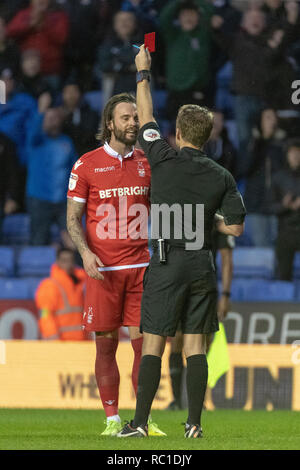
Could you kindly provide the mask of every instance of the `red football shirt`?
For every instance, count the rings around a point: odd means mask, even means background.
[[[75,164],[72,170],[69,183],[68,197],[79,202],[86,203],[86,233],[88,246],[101,260],[106,268],[145,266],[149,261],[148,240],[147,233],[150,204],[150,190],[151,170],[143,151],[135,149],[124,157],[119,156],[107,143],[103,146],[82,156]]]

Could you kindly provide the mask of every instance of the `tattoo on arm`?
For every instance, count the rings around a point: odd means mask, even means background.
[[[71,199],[68,199],[67,204],[67,228],[72,240],[73,241],[81,256],[85,250],[89,249],[83,229],[82,224],[82,216],[86,205],[75,201]]]

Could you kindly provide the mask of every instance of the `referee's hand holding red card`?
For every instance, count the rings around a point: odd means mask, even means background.
[[[151,67],[151,57],[150,53],[145,47],[145,45],[141,45],[139,53],[136,56],[135,61],[137,69],[137,71],[148,70],[150,71]]]

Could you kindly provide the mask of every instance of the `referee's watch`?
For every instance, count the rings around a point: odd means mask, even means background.
[[[138,71],[136,75],[136,82],[139,83],[143,81],[144,80],[148,80],[150,83],[151,77],[151,72],[148,70],[140,70],[142,71]]]

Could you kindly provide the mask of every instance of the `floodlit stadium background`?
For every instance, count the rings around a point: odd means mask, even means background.
[[[56,246],[61,242],[58,228],[54,225],[51,230],[51,242],[49,246],[36,247],[30,246],[30,216],[26,211],[26,196],[19,191],[16,211],[4,216],[2,222],[0,256],[0,407],[99,408],[99,400],[93,369],[95,349],[92,341],[85,344],[48,342],[39,341],[38,314],[34,302],[34,293],[41,280],[49,275],[50,266],[55,260]],[[232,288],[232,307],[225,324],[229,345],[231,369],[208,395],[206,405],[208,409],[224,408],[255,409],[287,409],[300,410],[300,360],[296,344],[300,337],[300,252],[295,255],[292,280],[286,281],[279,280],[274,245],[268,246],[255,246],[253,227],[246,222],[245,234],[239,239],[233,255],[234,273]],[[59,8],[65,9],[71,20],[69,36],[63,47],[65,62],[55,73],[59,79],[55,84],[50,80],[55,104],[61,104],[62,77],[73,83],[77,80],[83,87],[83,101],[99,116],[107,98],[112,90],[111,73],[104,69],[101,59],[113,16],[118,10],[131,11],[130,1],[107,1],[83,2],[97,10],[97,19],[94,23],[88,10],[82,17],[80,7],[73,8],[69,0],[56,2]],[[285,56],[293,66],[282,85],[288,98],[274,104],[280,128],[284,130],[283,149],[289,137],[300,137],[300,105],[292,103],[293,83],[300,78],[300,38],[296,37]],[[224,55],[222,65],[212,70],[214,76],[213,107],[224,112],[226,130],[238,157],[238,134],[232,86],[232,62]],[[153,95],[156,115],[165,136],[171,138],[173,124],[167,117],[168,86],[164,79],[163,64],[168,52],[160,50],[155,63]],[[131,351],[126,330],[122,330],[122,340],[118,353],[121,376],[120,403],[121,408],[134,408],[134,397],[130,381]],[[167,2],[146,1],[135,11],[141,33],[159,28],[159,7],[163,7]],[[167,352],[164,357],[161,385],[153,406],[160,409],[165,408],[171,400]],[[12,45],[10,62],[0,54],[0,72],[11,70],[17,82],[28,93],[30,87],[19,76],[20,59]],[[28,6],[26,1],[4,1],[0,14],[9,24],[20,9]],[[250,6],[256,8],[261,5],[265,12],[269,2],[250,2],[239,0],[230,3],[238,9],[231,12],[232,16]],[[20,170],[20,187],[25,184],[26,168],[17,135],[16,144]],[[0,131],[10,137],[4,111],[9,103],[0,105]],[[239,188],[244,195],[247,187],[247,176],[239,179]],[[72,54],[72,40],[78,49],[78,56]],[[77,142],[77,148],[82,148],[82,142]],[[94,53],[85,55],[86,50]],[[78,33],[83,36],[76,40]],[[164,41],[159,38],[159,46]]]

